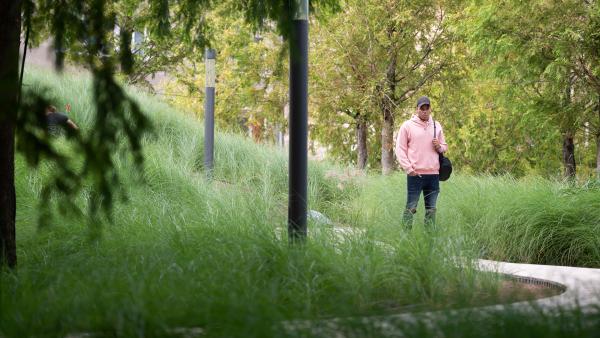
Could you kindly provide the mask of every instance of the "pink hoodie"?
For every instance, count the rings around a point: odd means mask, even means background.
[[[418,174],[439,174],[439,156],[433,145],[434,132],[433,121],[432,117],[426,122],[420,120],[418,116],[413,115],[411,119],[404,122],[400,128],[400,132],[396,139],[395,154],[403,170],[407,173],[414,171]],[[448,147],[446,143],[441,125],[436,121],[436,129],[437,137],[440,143],[442,153],[447,151]]]

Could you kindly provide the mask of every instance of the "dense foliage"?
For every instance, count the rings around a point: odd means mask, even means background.
[[[319,20],[311,20],[310,119],[313,148],[323,147],[329,156],[357,166],[378,169],[389,164],[389,123],[395,129],[412,114],[416,97],[428,94],[433,100],[433,115],[445,126],[450,149],[449,153],[458,169],[467,173],[512,174],[518,176],[539,174],[548,177],[572,176],[576,173],[584,179],[594,176],[599,164],[600,106],[598,46],[599,5],[596,1],[540,2],[506,1],[375,1],[371,2],[343,1],[339,12],[320,12]],[[282,44],[274,24],[262,26],[257,32],[221,10],[213,27],[219,58],[218,108],[217,119],[225,129],[249,129],[248,116],[257,116],[264,127],[262,139],[273,139],[275,132],[286,129],[284,115],[287,98],[286,44]],[[173,97],[173,102],[201,114],[202,93],[187,98]],[[202,78],[202,64],[196,63],[194,67],[183,67],[177,80],[183,83]],[[196,91],[201,85],[201,80],[196,80]]]

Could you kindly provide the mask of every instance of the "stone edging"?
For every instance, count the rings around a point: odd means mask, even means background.
[[[535,285],[540,285],[548,288],[555,289],[561,291],[561,293],[566,291],[567,289],[565,285],[555,282],[548,280],[541,279],[529,277],[525,277],[517,276],[505,273],[497,273],[501,275],[506,278],[519,283]]]
[[[578,308],[585,313],[596,312],[600,311],[600,269],[558,266],[514,263],[501,262],[479,259],[479,270],[499,273],[528,282],[546,285],[550,287],[560,287],[565,291],[558,295],[527,302],[520,302],[508,305],[520,308],[527,307],[535,307],[546,311],[557,310],[565,310]]]

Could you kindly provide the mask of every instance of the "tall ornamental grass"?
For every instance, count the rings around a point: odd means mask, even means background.
[[[39,228],[37,222],[42,188],[54,165],[45,164],[35,170],[28,168],[21,157],[17,157],[16,182],[18,195],[17,234],[19,265],[17,270],[0,272],[0,336],[13,337],[36,336],[64,336],[74,333],[90,333],[102,336],[174,336],[178,328],[197,328],[209,336],[283,336],[285,323],[299,319],[346,318],[477,304],[482,292],[492,301],[498,285],[498,277],[478,274],[468,254],[468,243],[445,232],[432,233],[422,229],[409,233],[402,233],[383,222],[363,231],[342,216],[359,192],[357,183],[344,182],[330,175],[335,166],[326,164],[311,164],[309,174],[309,207],[328,213],[338,225],[357,230],[340,233],[330,225],[310,221],[308,242],[300,246],[289,246],[286,235],[287,155],[275,148],[256,145],[239,136],[217,133],[213,179],[208,181],[202,167],[203,125],[153,98],[130,89],[131,93],[155,124],[154,132],[144,139],[145,168],[141,173],[129,157],[116,150],[115,157],[121,178],[120,199],[98,233],[89,227],[87,218],[73,212],[59,213],[64,203],[60,196],[52,196],[53,211],[50,227]],[[68,75],[60,77],[41,71],[27,72],[26,83],[32,86],[49,87],[58,107],[71,102],[73,111],[71,116],[82,128],[82,132],[93,132],[89,77]],[[74,202],[84,210],[89,200],[91,186],[86,186]],[[70,145],[60,138],[54,142],[68,150]]]

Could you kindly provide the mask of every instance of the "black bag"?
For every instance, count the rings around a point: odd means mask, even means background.
[[[441,181],[445,181],[449,179],[451,175],[452,171],[452,164],[450,160],[441,153],[439,153],[439,161],[440,165],[439,174],[439,180]],[[436,138],[436,127],[435,120],[433,120],[434,126],[434,138]]]

